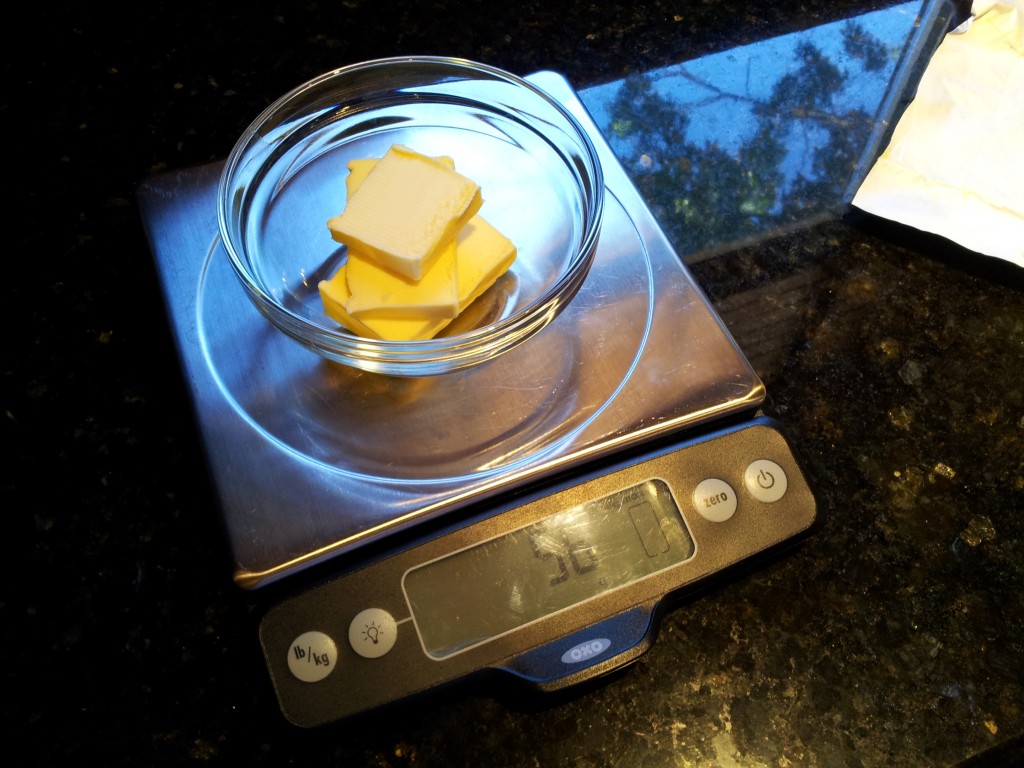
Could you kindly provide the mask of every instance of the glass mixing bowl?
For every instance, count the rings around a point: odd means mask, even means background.
[[[525,79],[479,63],[443,57],[411,57],[374,60],[328,72],[290,91],[267,108],[245,131],[228,156],[218,187],[217,215],[222,244],[249,298],[272,324],[300,344],[324,358],[367,371],[402,376],[445,374],[482,363],[524,342],[552,322],[577,293],[594,260],[604,205],[604,181],[596,149],[579,123],[565,107]],[[352,334],[325,314],[318,290],[319,280],[329,278],[348,256],[344,247],[333,241],[325,223],[345,208],[347,164],[352,159],[381,157],[392,144],[403,144],[426,155],[452,157],[459,172],[480,184],[485,202],[479,213],[517,246],[517,257],[510,270],[435,338],[418,341],[381,341]]]

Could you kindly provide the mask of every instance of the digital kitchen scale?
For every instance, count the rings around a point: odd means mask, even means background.
[[[138,197],[231,545],[236,583],[247,589],[290,580],[295,589],[268,609],[258,633],[283,714],[300,727],[324,724],[487,670],[502,670],[542,690],[556,689],[608,672],[637,658],[652,643],[665,599],[809,531],[817,506],[791,450],[774,423],[758,414],[765,388],[655,221],[568,82],[557,73],[541,72],[527,78],[565,105],[589,132],[602,160],[607,195],[599,247],[592,270],[572,303],[541,333],[490,362],[461,372],[426,378],[393,378],[351,369],[320,359],[273,328],[248,301],[219,243],[215,202],[220,163],[155,176],[139,186]]]

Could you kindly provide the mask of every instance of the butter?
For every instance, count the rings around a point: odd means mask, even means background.
[[[479,211],[483,201],[479,186],[443,163],[400,145],[394,145],[369,171],[350,197],[342,213],[329,219],[328,227],[335,240],[376,260],[379,264],[413,280],[420,280],[470,219]]]
[[[326,314],[334,320],[355,334],[366,338],[395,341],[425,340],[433,337],[452,321],[448,318],[427,319],[411,317],[375,317],[360,319],[349,314],[345,307],[351,296],[348,285],[347,264],[343,264],[341,268],[328,280],[321,281],[318,285],[321,298]]]
[[[489,288],[509,269],[518,254],[515,245],[481,216],[473,215],[457,233],[419,280],[412,280],[380,264],[377,259],[357,246],[349,246],[348,260],[331,279],[319,283],[319,290],[326,314],[355,334],[381,340],[409,341],[433,338]],[[383,159],[367,158],[349,161],[346,188],[349,200],[353,200]],[[442,156],[428,159],[450,170],[454,169],[454,159]],[[391,221],[384,204],[384,217]]]
[[[423,318],[454,318],[459,313],[459,289],[455,245],[452,241],[420,281],[411,281],[384,267],[355,250],[351,250],[348,259],[348,277],[350,297],[346,305],[347,313],[363,318],[405,318],[419,316]],[[374,167],[380,162],[379,157],[351,160],[347,165],[346,189],[348,197],[352,197]],[[448,156],[432,158],[453,170],[455,161]]]
[[[379,162],[381,158],[361,158],[347,162],[348,173],[345,180],[347,196],[351,198],[370,172]],[[455,170],[454,160],[447,156],[433,156],[432,159],[450,169]]]
[[[516,247],[481,216],[476,216],[460,233],[456,243],[459,283],[458,315],[485,292],[513,263],[517,254]],[[320,294],[327,315],[357,335],[382,340],[406,341],[432,339],[451,322],[451,317],[424,317],[379,314],[356,317],[347,310],[352,295],[350,287],[349,260],[330,279],[319,283]]]
[[[509,269],[517,255],[517,247],[481,216],[476,215],[458,235],[456,244],[458,271],[459,312],[462,311],[493,285],[495,281]]]
[[[361,319],[373,317],[455,318],[459,311],[459,277],[456,245],[454,241],[447,245],[436,262],[419,281],[414,281],[383,267],[360,251],[350,250],[347,262],[347,275],[350,297],[346,305],[347,312]]]

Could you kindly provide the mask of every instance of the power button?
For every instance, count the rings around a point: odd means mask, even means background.
[[[769,503],[777,501],[785,495],[788,487],[787,477],[783,469],[776,463],[767,459],[760,459],[752,462],[748,465],[744,474],[744,483],[747,490],[754,498],[762,502]]]

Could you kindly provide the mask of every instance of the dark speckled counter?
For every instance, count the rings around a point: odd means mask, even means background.
[[[365,58],[414,53],[462,55],[519,73],[555,69],[582,88],[859,14],[890,3],[604,3],[354,2],[336,3],[148,3],[129,11],[42,3],[10,32],[23,43],[5,66],[9,165],[6,227],[9,265],[4,298],[5,587],[0,605],[4,660],[3,724],[20,764],[422,766],[1003,766],[1020,762],[1024,727],[1024,283],[1020,269],[854,211],[693,260],[691,270],[768,386],[767,413],[783,422],[818,498],[822,526],[796,550],[737,575],[666,613],[657,644],[633,666],[579,690],[539,699],[492,688],[487,680],[315,731],[298,730],[281,718],[255,636],[266,599],[233,586],[227,550],[134,196],[137,184],[151,174],[223,158],[247,123],[275,97],[318,73]]]

